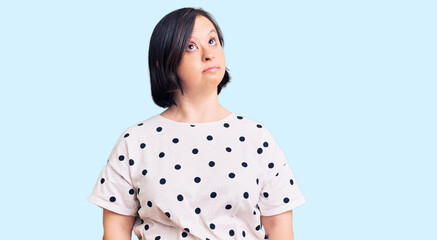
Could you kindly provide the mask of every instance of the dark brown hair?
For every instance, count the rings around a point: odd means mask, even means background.
[[[180,89],[183,95],[183,89],[181,85],[179,77],[177,75],[177,70],[188,42],[190,40],[196,16],[201,15],[209,19],[216,29],[221,46],[224,47],[224,41],[222,33],[218,25],[211,14],[200,8],[181,8],[169,13],[160,20],[154,29],[150,40],[148,62],[149,68],[152,98],[157,105],[164,108],[169,107],[176,104],[174,100],[174,94]],[[219,94],[222,88],[225,87],[231,78],[226,67],[224,76],[217,88],[217,94]]]

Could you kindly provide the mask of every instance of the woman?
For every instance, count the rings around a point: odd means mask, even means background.
[[[149,65],[152,95],[156,104],[167,109],[163,112],[127,128],[120,136],[111,153],[88,200],[103,208],[104,240],[117,239],[130,239],[132,229],[139,239],[250,239],[293,239],[292,224],[292,209],[303,204],[305,201],[284,153],[270,132],[263,124],[229,111],[219,104],[217,96],[230,79],[225,62],[222,33],[211,15],[202,9],[182,8],[167,14],[156,26],[152,34],[149,49]],[[261,228],[261,222],[265,230],[265,235]]]

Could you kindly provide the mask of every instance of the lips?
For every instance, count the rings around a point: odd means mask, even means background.
[[[205,73],[217,71],[219,68],[220,67],[212,66],[214,67],[210,67],[204,70],[202,73]]]

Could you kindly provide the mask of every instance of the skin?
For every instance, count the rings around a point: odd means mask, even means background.
[[[263,225],[265,232],[268,237],[269,240],[294,240],[294,237],[292,225],[292,210],[279,214],[271,216],[261,216],[261,221]]]
[[[231,113],[218,103],[217,87],[224,75],[226,66],[224,53],[213,24],[206,18],[202,16],[196,17],[191,39],[183,56],[177,72],[182,84],[184,91],[184,96],[180,91],[175,94],[175,101],[178,106],[172,106],[160,114],[163,116],[174,121],[196,123],[217,121],[226,117]],[[103,217],[104,233],[103,240],[130,240],[135,218],[136,217],[121,215],[103,208]],[[292,219],[292,210],[274,216],[261,216],[261,220],[269,240],[293,240]],[[219,68],[217,71],[204,73],[204,70],[214,65]]]
[[[216,30],[211,22],[205,16],[197,16],[195,22],[191,38],[179,65],[177,73],[184,90],[184,96],[179,90],[175,95],[175,101],[177,106],[173,105],[160,115],[175,121],[184,122],[196,123],[216,121],[224,118],[231,113],[218,103],[217,87],[223,78],[226,66],[224,53],[219,41]],[[219,68],[217,71],[204,73],[204,70],[211,66],[215,66]]]
[[[116,213],[103,208],[103,223],[104,231],[103,240],[131,240],[131,236],[135,219],[135,216],[127,216]]]

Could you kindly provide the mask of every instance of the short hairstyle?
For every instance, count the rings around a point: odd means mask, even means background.
[[[213,16],[201,8],[181,8],[169,13],[161,19],[155,27],[151,36],[149,47],[149,53],[148,60],[152,98],[157,105],[164,108],[169,107],[173,105],[177,105],[173,98],[179,88],[183,95],[183,89],[177,74],[177,69],[180,63],[193,30],[195,19],[199,14],[205,17],[214,25],[217,32],[220,44],[224,47],[224,39],[221,31]],[[222,88],[225,87],[231,78],[226,67],[224,76],[217,88],[217,94],[220,94]]]

